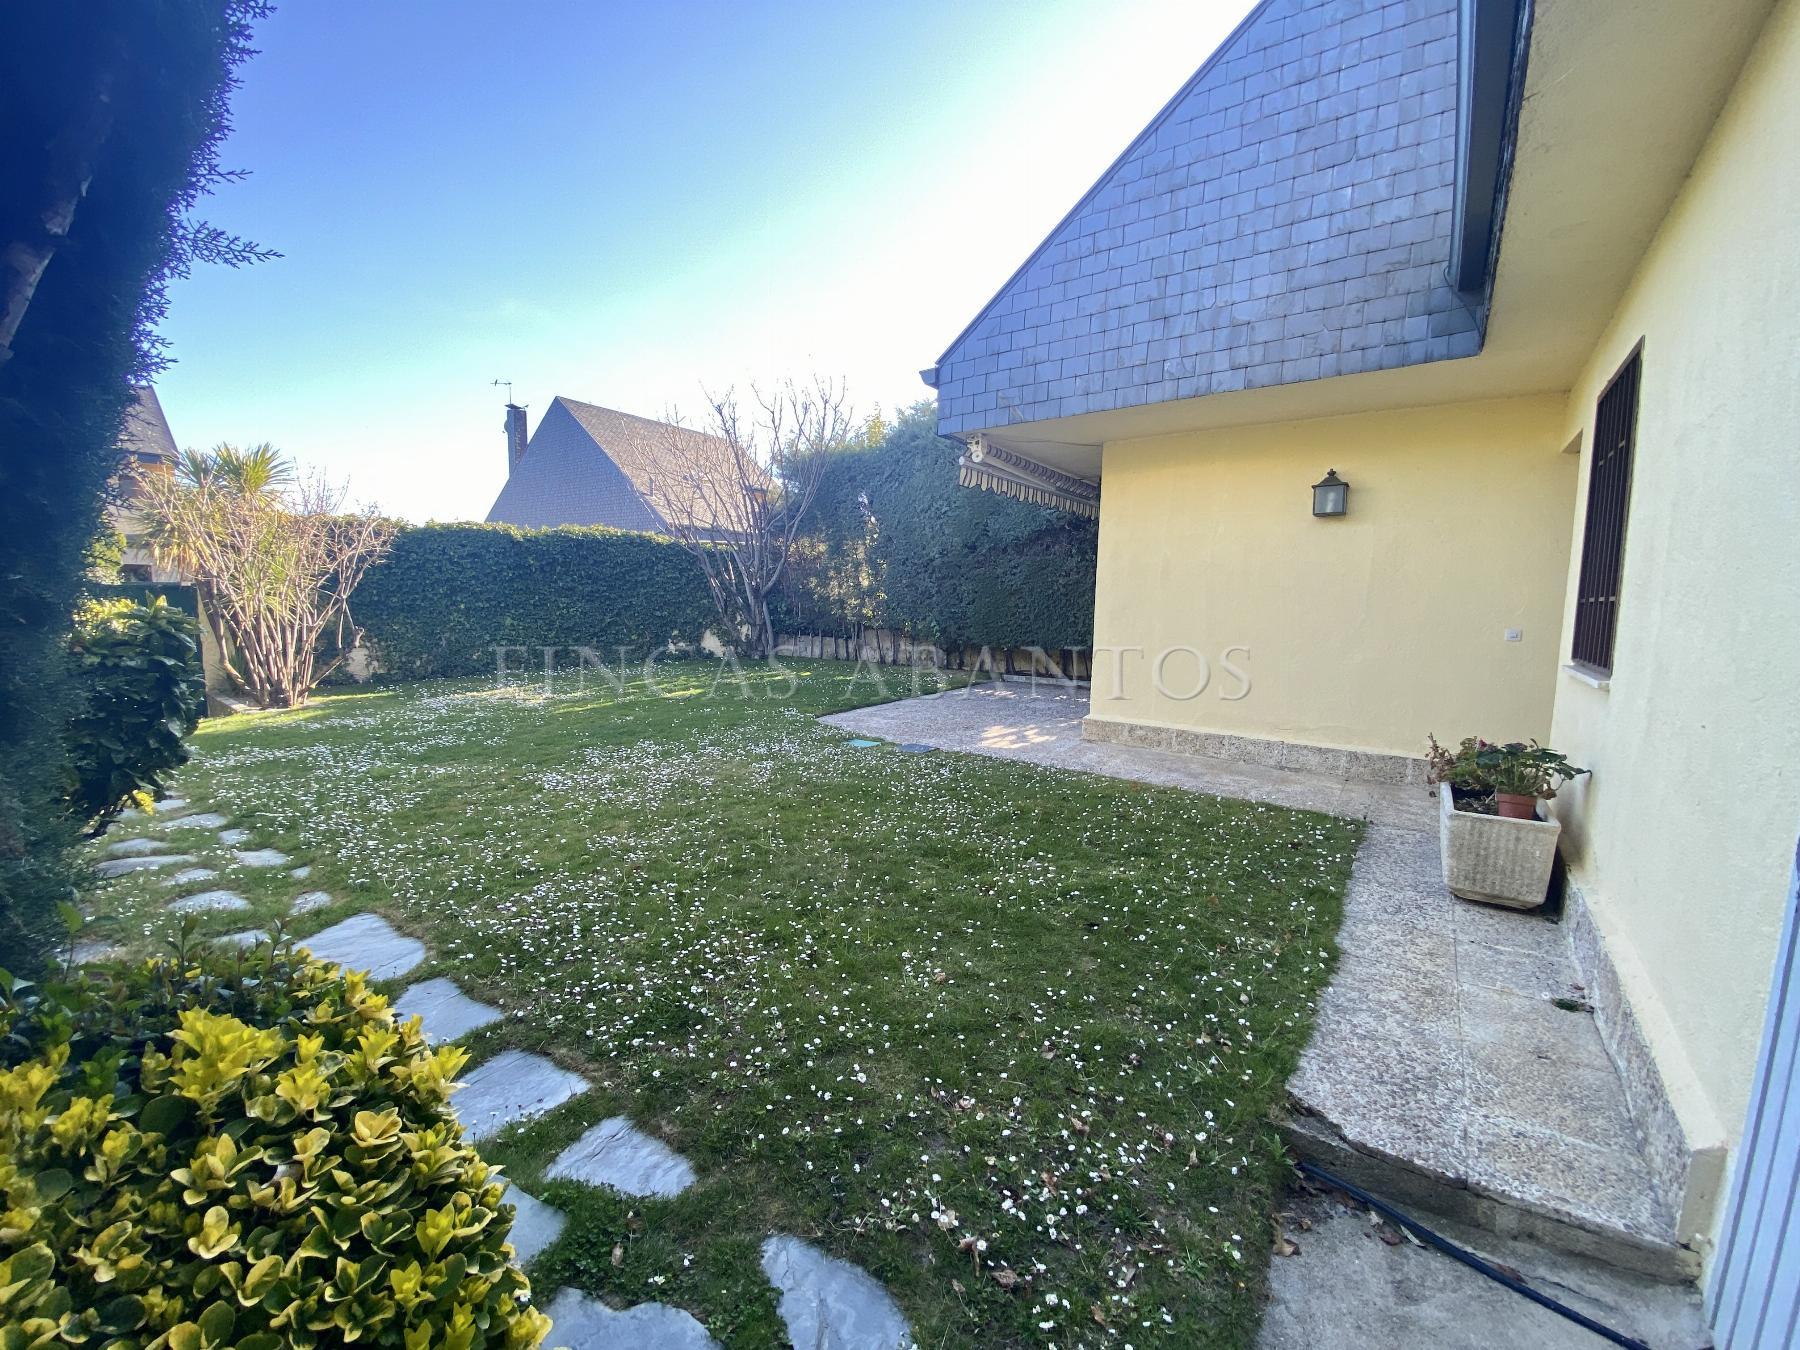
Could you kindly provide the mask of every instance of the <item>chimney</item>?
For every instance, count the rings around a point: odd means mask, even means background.
[[[505,428],[507,441],[509,474],[515,470],[526,453],[527,443],[527,416],[525,407],[508,402],[506,406]]]

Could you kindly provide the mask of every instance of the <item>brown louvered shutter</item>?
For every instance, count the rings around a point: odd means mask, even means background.
[[[1611,674],[1622,576],[1622,562],[1630,494],[1641,365],[1641,346],[1613,377],[1599,398],[1590,462],[1590,476],[1575,615],[1572,660],[1601,674]]]

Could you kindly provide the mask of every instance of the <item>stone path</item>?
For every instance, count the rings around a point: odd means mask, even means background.
[[[505,1198],[515,1209],[515,1219],[508,1238],[515,1250],[515,1261],[521,1265],[525,1264],[559,1238],[566,1225],[566,1216],[559,1210],[529,1195],[517,1187],[509,1185]]]
[[[614,1116],[592,1127],[555,1159],[545,1174],[550,1178],[572,1180],[610,1188],[635,1196],[672,1197],[687,1189],[696,1180],[692,1165],[666,1145],[636,1128],[627,1118]]]
[[[406,989],[395,1005],[395,1011],[401,1019],[420,1016],[427,1039],[433,1042],[457,1040],[469,1032],[503,1018],[500,1010],[464,995],[453,981],[447,978],[436,978],[413,985]]]
[[[898,1350],[914,1346],[910,1328],[897,1304],[876,1280],[856,1266],[830,1256],[796,1237],[778,1234],[766,1240],[761,1251],[764,1272],[780,1293],[779,1310],[794,1346],[822,1350]]]
[[[763,1269],[780,1293],[779,1310],[794,1344],[807,1350],[896,1350],[913,1345],[907,1321],[888,1293],[867,1273],[792,1236],[775,1235],[763,1244]],[[589,1128],[547,1168],[546,1177],[606,1187],[637,1197],[672,1198],[687,1190],[697,1179],[688,1160],[620,1115]],[[538,1054],[506,1049],[467,1074],[452,1102],[470,1140],[481,1141],[513,1123],[539,1116],[589,1091],[587,1080]],[[554,1323],[552,1343],[573,1350],[718,1350],[718,1344],[690,1313],[652,1301],[621,1310],[576,1290],[563,1289],[544,1310]],[[366,971],[375,980],[397,979],[425,961],[426,947],[375,914],[363,912],[297,942],[319,959]],[[418,1016],[429,1041],[450,1042],[504,1018],[502,1010],[469,997],[446,976],[409,985],[394,1004],[397,1017]],[[564,1212],[511,1185],[506,1196],[516,1211],[509,1237],[518,1263],[526,1264],[559,1239],[569,1222]],[[197,861],[193,855],[161,853],[166,843],[146,837],[117,841],[97,868],[103,877]],[[276,849],[237,849],[252,838],[248,829],[224,829],[225,815],[206,811],[169,821],[168,829],[214,828],[242,867],[283,867],[293,859]],[[249,909],[244,896],[217,888],[177,898],[167,908],[184,914]],[[213,936],[213,944],[245,948],[271,940],[267,930],[250,929]],[[295,897],[289,913],[301,916],[334,903],[330,893],[314,889]],[[218,873],[202,865],[177,872],[168,880],[188,883],[213,879]],[[97,960],[111,953],[111,944],[91,942],[77,946],[76,961]],[[304,863],[288,873],[301,881],[313,870]]]
[[[208,812],[187,815],[168,821],[163,828],[171,830],[192,828],[219,830],[227,824],[227,817],[221,814]]]
[[[108,858],[96,864],[95,870],[102,878],[115,878],[130,872],[196,862],[197,857],[187,854],[159,854]]]
[[[658,1303],[640,1304],[624,1311],[615,1311],[600,1300],[571,1289],[562,1289],[544,1310],[555,1326],[547,1342],[574,1350],[717,1350],[718,1345],[695,1318],[686,1312]],[[811,1343],[795,1342],[812,1350]]]
[[[167,907],[172,911],[180,913],[195,913],[242,910],[249,908],[249,901],[231,890],[216,889],[202,892],[175,900]]]
[[[540,1115],[589,1090],[585,1078],[561,1068],[543,1056],[510,1049],[483,1063],[464,1078],[461,1090],[454,1096],[454,1105],[468,1135],[476,1141],[490,1136],[509,1124]]]
[[[296,945],[308,949],[318,959],[367,971],[373,980],[389,979],[408,973],[425,959],[424,943],[396,931],[385,919],[373,914],[359,914],[298,941]]]
[[[166,884],[175,885],[185,885],[200,881],[215,879],[218,875],[216,870],[205,867],[194,867],[174,874],[166,879]]]

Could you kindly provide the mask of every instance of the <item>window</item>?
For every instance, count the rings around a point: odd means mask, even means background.
[[[1641,367],[1641,343],[1604,389],[1598,401],[1590,462],[1590,475],[1576,605],[1572,660],[1601,674],[1611,674],[1622,577],[1622,561],[1629,503]]]

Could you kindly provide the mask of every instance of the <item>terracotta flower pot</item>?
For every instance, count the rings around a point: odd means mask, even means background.
[[[1515,819],[1536,819],[1538,798],[1532,795],[1495,792],[1494,797],[1498,816]]]

